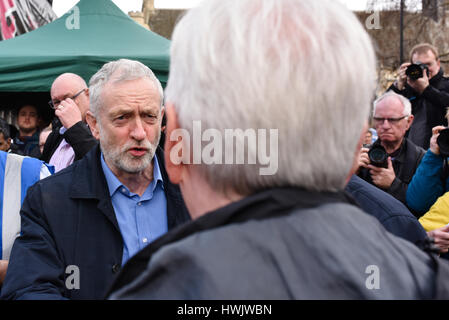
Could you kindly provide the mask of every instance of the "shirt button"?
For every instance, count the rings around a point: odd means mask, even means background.
[[[139,202],[137,204],[138,206],[142,206],[140,205],[143,203]]]
[[[126,191],[126,189],[124,188],[122,188],[122,192],[125,193]]]
[[[120,265],[116,264],[115,263],[112,267],[112,272],[115,273],[119,272],[120,268]]]
[[[143,238],[142,241],[143,243],[147,243],[148,241],[148,239],[147,238]]]

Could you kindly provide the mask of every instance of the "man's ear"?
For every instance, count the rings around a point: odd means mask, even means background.
[[[93,136],[98,140],[99,140],[100,134],[99,136],[99,131],[97,119],[95,117],[91,112],[92,111],[87,111],[86,116],[86,120],[88,124]]]
[[[179,145],[183,143],[183,142],[171,137],[176,137],[176,133],[175,130],[180,129],[180,127],[177,119],[177,115],[173,103],[167,103],[165,108],[166,122],[166,136],[165,140],[164,153],[166,170],[168,174],[170,181],[175,184],[179,184],[182,180],[184,171],[187,166],[180,160],[179,149]],[[181,153],[185,151],[181,149]]]
[[[407,127],[406,131],[407,130],[411,127],[412,123],[413,123],[414,117],[415,116],[411,115],[409,117],[408,115],[407,123]]]

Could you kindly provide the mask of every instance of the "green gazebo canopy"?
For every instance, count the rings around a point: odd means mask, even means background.
[[[138,60],[152,69],[164,87],[168,78],[170,41],[144,28],[125,14],[111,0],[81,0],[74,8],[58,19],[36,30],[9,40],[0,41],[0,92],[48,92],[54,79],[59,75],[66,72],[76,73],[84,78],[87,83],[90,78],[104,63],[122,58]]]

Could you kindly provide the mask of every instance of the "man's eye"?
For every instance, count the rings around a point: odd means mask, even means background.
[[[148,119],[155,119],[158,117],[156,115],[152,114],[147,114],[144,116]]]

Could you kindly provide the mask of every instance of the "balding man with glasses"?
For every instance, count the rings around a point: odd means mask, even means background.
[[[408,186],[425,153],[425,150],[417,146],[404,136],[412,124],[414,118],[411,112],[411,104],[407,98],[390,91],[383,95],[374,102],[373,123],[379,137],[372,147],[382,146],[388,155],[388,157],[385,167],[372,165],[368,155],[369,149],[363,147],[359,160],[359,176],[368,182],[382,189],[396,198],[405,204],[406,202],[406,194]]]
[[[41,159],[55,166],[55,172],[59,171],[67,167],[75,161],[80,159],[93,147],[97,144],[97,141],[92,135],[86,123],[86,114],[89,109],[89,90],[85,81],[78,75],[71,73],[64,73],[56,78],[51,87],[51,99],[49,102],[50,107],[55,110],[56,120],[53,124],[53,129],[45,144]]]

